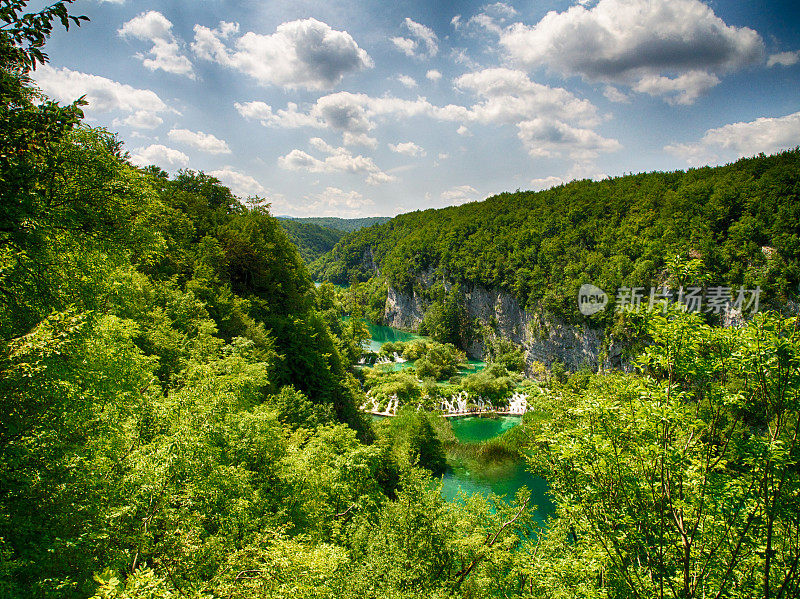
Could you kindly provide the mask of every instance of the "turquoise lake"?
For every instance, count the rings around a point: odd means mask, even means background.
[[[442,476],[442,495],[449,501],[458,500],[459,491],[469,495],[478,493],[486,497],[493,493],[502,497],[507,501],[512,501],[517,491],[524,486],[530,491],[533,504],[536,505],[535,519],[542,524],[556,510],[547,493],[548,489],[547,481],[528,472],[524,461],[519,461],[497,473],[492,474],[460,468],[451,469]],[[515,416],[506,416],[495,419],[474,417],[456,418],[452,419],[453,431],[459,440],[466,443],[475,443],[494,438],[510,428],[519,424],[522,418]]]
[[[442,496],[449,501],[457,501],[460,492],[470,495],[478,493],[486,497],[493,493],[511,502],[517,491],[525,485],[531,493],[532,501],[537,507],[534,518],[542,524],[554,511],[554,506],[547,494],[548,486],[546,480],[532,475],[526,468],[526,463],[522,459],[495,473],[469,471],[464,468],[452,468],[442,476]],[[452,418],[451,422],[456,437],[463,443],[478,443],[495,437],[521,422],[520,416],[503,416],[495,419],[474,417]],[[385,342],[407,341],[422,338],[418,335],[390,327],[366,323],[371,336],[368,349],[377,353]],[[470,360],[468,372],[482,369],[486,365],[482,362]],[[382,366],[386,368],[399,369],[412,363],[395,363]]]

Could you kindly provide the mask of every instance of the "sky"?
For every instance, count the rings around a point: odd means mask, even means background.
[[[271,204],[272,214],[298,216],[383,216],[480,200],[503,191],[544,189],[572,180],[727,163],[738,158],[800,146],[800,8],[795,0],[536,0],[493,3],[455,0],[393,2],[342,0],[280,2],[248,0],[77,0],[69,11],[91,18],[79,28],[55,32],[46,47],[51,63],[36,70],[35,81],[47,95],[65,103],[86,95],[86,123],[116,132],[136,165],[156,164],[172,174],[185,167],[214,175],[244,199],[253,195]]]

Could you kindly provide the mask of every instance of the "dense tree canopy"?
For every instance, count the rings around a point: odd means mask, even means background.
[[[0,124],[0,596],[12,598],[190,599],[263,597],[324,598],[633,597],[795,597],[800,583],[799,429],[800,345],[797,320],[768,313],[737,329],[713,329],[696,316],[672,313],[645,323],[654,342],[643,351],[638,374],[563,375],[535,398],[534,413],[515,434],[531,452],[531,465],[549,478],[559,510],[545,532],[535,528],[526,490],[507,502],[477,495],[446,503],[433,477],[447,467],[439,419],[412,404],[421,391],[414,373],[364,383],[385,394],[406,394],[409,405],[395,420],[373,427],[355,407],[367,400],[353,368],[366,332],[357,312],[343,322],[344,307],[330,284],[316,290],[297,250],[267,209],[246,206],[215,178],[189,169],[171,177],[156,167],[135,168],[114,135],[82,125],[79,105],[61,107],[41,96],[27,78],[56,19],[73,25],[62,3],[25,17],[22,0],[0,0],[3,91]],[[794,276],[796,152],[731,166],[745,188],[759,189],[763,209],[747,200],[721,226],[705,208],[692,228],[728,231],[717,249],[701,246],[710,273],[717,258],[731,277],[766,276],[779,293]],[[516,382],[517,349],[498,342],[487,372],[465,378],[465,384],[498,395]],[[408,344],[430,373],[445,375],[463,356],[451,344]],[[778,262],[758,262],[761,244],[774,243]],[[733,260],[731,238],[753,244],[742,246],[741,263]],[[375,285],[357,290],[374,303]],[[674,276],[695,277],[694,264]],[[783,222],[772,221],[765,210],[776,210]]]
[[[696,258],[702,271],[692,282],[683,277],[680,282],[753,288],[759,284],[765,293],[762,301],[776,305],[796,295],[800,274],[800,149],[773,156],[758,156],[720,167],[630,175],[599,181],[577,181],[542,192],[507,193],[457,207],[412,212],[344,237],[333,251],[311,266],[315,277],[345,284],[354,279],[364,281],[375,275],[375,266],[386,281],[397,288],[410,289],[424,273],[429,278],[502,289],[514,294],[529,309],[539,308],[572,320],[580,317],[574,304],[581,284],[591,282],[612,293],[621,286],[657,286],[676,282],[669,260]],[[611,318],[611,310],[595,318]]]

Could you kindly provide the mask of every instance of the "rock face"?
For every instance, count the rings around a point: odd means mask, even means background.
[[[415,291],[410,294],[401,292],[390,286],[388,290],[387,298],[384,315],[384,324],[395,328],[416,330],[422,321],[424,313],[424,309],[421,298]]]
[[[549,367],[553,362],[562,362],[568,370],[576,370],[585,364],[596,370],[600,360],[607,367],[609,359],[601,359],[605,330],[591,328],[586,325],[572,325],[555,318],[533,314],[523,309],[515,298],[505,291],[485,288],[477,285],[462,285],[468,315],[494,330],[497,335],[515,342],[524,348],[528,364],[537,361]],[[384,320],[387,325],[407,329],[416,329],[421,321],[426,307],[416,291],[406,292],[389,287]],[[484,354],[485,348],[482,340],[476,340],[467,349],[469,356],[480,359]]]

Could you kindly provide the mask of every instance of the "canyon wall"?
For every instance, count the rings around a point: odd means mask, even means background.
[[[462,284],[468,316],[477,319],[480,324],[491,327],[497,335],[515,342],[524,348],[528,364],[537,361],[549,367],[553,362],[562,362],[568,370],[575,371],[585,364],[596,370],[598,366],[606,367],[624,367],[620,359],[619,352],[615,352],[613,346],[603,351],[605,334],[603,328],[592,328],[585,324],[578,325],[570,324],[551,316],[544,316],[524,310],[516,298],[503,290],[489,289],[476,285]],[[384,319],[386,325],[405,329],[416,330],[421,322],[426,308],[422,297],[415,291],[402,291],[389,286]],[[482,359],[484,352],[483,339],[473,341],[466,349],[471,358]],[[429,283],[424,275],[419,282],[423,285]]]

